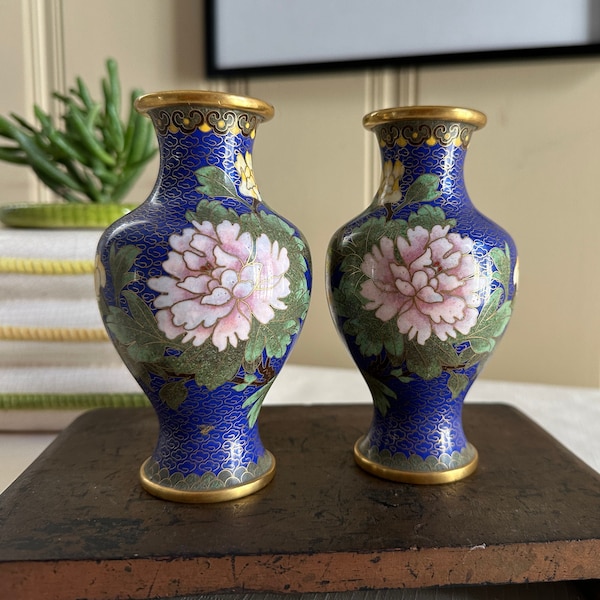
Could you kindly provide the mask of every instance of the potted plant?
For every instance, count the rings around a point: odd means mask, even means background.
[[[7,118],[0,116],[0,134],[8,143],[0,145],[0,160],[30,167],[41,181],[60,198],[59,202],[51,204],[21,204],[0,208],[0,219],[5,225],[16,227],[105,227],[133,207],[122,203],[132,186],[156,151],[152,123],[133,109],[133,101],[142,92],[136,89],[131,92],[125,120],[121,118],[121,91],[116,60],[108,59],[106,63],[107,76],[102,79],[103,101],[97,101],[92,98],[88,87],[81,78],[76,78],[76,85],[65,94],[56,92],[52,95],[60,102],[60,125],[56,125],[52,117],[38,106],[34,106],[36,124],[31,124],[18,115],[12,114]]]

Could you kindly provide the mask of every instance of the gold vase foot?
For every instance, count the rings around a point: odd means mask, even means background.
[[[142,487],[149,493],[161,499],[183,503],[215,503],[235,500],[252,494],[267,486],[274,479],[276,462],[274,456],[267,450],[266,454],[271,463],[267,471],[251,481],[232,486],[215,489],[206,489],[190,490],[161,485],[151,480],[146,473],[146,467],[152,459],[147,459],[141,466],[139,475]]]
[[[431,471],[412,471],[402,470],[382,465],[369,459],[360,451],[359,446],[365,437],[363,436],[355,443],[353,452],[356,463],[365,471],[380,478],[397,482],[425,485],[434,485],[454,482],[466,478],[476,470],[478,462],[478,454],[475,448],[471,446],[472,451],[474,455],[470,462],[460,467],[452,469]]]

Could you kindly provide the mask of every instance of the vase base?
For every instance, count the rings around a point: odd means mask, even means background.
[[[353,452],[356,463],[365,471],[380,478],[397,482],[425,485],[434,485],[454,482],[466,478],[476,470],[478,462],[478,454],[475,448],[471,446],[473,457],[467,464],[459,467],[445,470],[425,471],[413,471],[403,470],[383,465],[368,458],[361,452],[360,445],[364,438],[364,435],[355,443]]]
[[[139,475],[142,487],[149,493],[161,499],[183,503],[215,503],[235,500],[252,494],[267,486],[272,480],[275,474],[276,462],[274,456],[268,451],[264,451],[270,463],[268,470],[254,479],[237,485],[215,489],[195,490],[183,489],[162,485],[151,480],[146,473],[146,467],[152,459],[148,458],[141,466]]]

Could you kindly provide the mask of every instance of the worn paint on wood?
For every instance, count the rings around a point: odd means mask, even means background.
[[[352,444],[368,425],[371,408],[362,406],[266,407],[261,415],[261,436],[278,461],[275,479],[267,488],[247,498],[217,505],[185,505],[158,500],[142,490],[138,482],[138,466],[151,453],[157,430],[154,413],[148,409],[102,409],[87,413],[70,426],[0,498],[0,598],[96,599],[147,598],[223,591],[292,592],[303,593],[495,583],[499,584],[600,578],[600,477],[514,408],[500,405],[466,405],[464,417],[467,434],[480,452],[480,468],[467,480],[442,486],[413,486],[380,480],[365,473],[353,463]]]

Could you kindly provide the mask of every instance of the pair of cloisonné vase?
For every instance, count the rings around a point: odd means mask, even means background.
[[[299,335],[309,307],[312,274],[309,247],[301,232],[262,201],[252,169],[252,152],[257,125],[273,117],[273,106],[256,99],[212,92],[175,91],[144,95],[136,101],[136,109],[152,118],[158,139],[161,161],[157,182],[147,201],[105,230],[98,247],[96,280],[100,311],[113,344],[154,407],[160,425],[154,452],[140,468],[142,487],[160,498],[185,502],[215,502],[243,497],[266,486],[275,474],[275,458],[261,443],[257,421],[261,405]],[[472,133],[485,124],[485,116],[474,110],[444,107],[411,107],[377,111],[364,117],[364,125],[375,132],[382,153],[382,181],[371,205],[332,236],[328,252],[327,278],[330,309],[337,327],[372,394],[374,406],[370,429],[354,446],[355,461],[368,472],[395,481],[430,484],[454,481],[469,475],[477,467],[477,451],[464,436],[461,413],[465,395],[503,333],[511,314],[516,285],[516,250],[510,236],[474,208],[464,186],[463,164]]]

